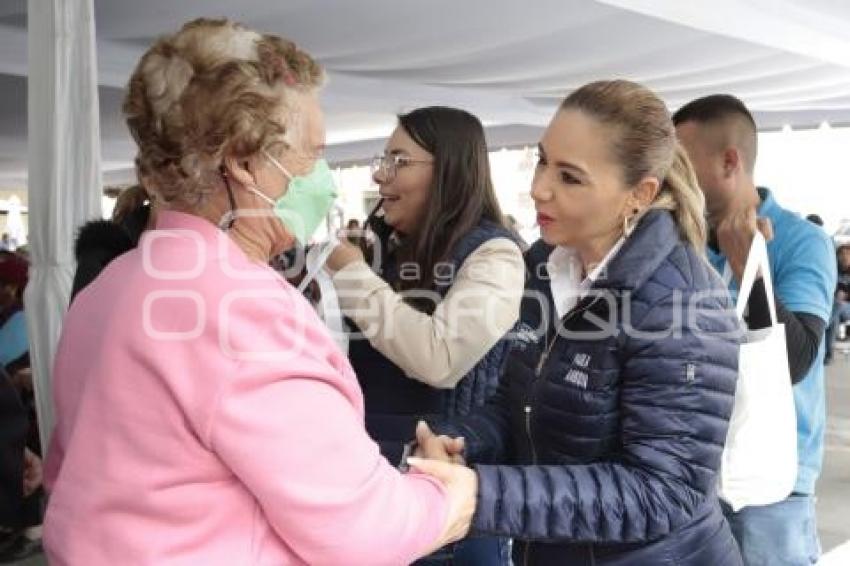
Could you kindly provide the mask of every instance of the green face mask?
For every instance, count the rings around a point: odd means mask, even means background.
[[[293,176],[274,158],[266,152],[264,152],[267,159],[274,165],[290,180],[286,193],[275,201],[255,188],[248,187],[254,192],[273,206],[274,213],[292,235],[303,245],[307,245],[310,238],[328,214],[337,196],[337,192],[332,175],[327,163],[324,159],[318,159],[309,173],[303,176]]]

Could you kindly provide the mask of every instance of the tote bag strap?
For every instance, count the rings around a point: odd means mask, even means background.
[[[759,272],[761,274],[764,285],[768,303],[771,322],[771,326],[775,326],[777,322],[776,310],[772,278],[765,239],[761,232],[756,231],[750,248],[737,299],[736,312],[739,319],[743,319],[743,315]],[[723,277],[727,284],[731,281],[731,270],[727,261],[724,267]]]

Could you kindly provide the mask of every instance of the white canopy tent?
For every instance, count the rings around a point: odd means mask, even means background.
[[[131,182],[134,149],[120,116],[122,90],[138,58],[154,38],[197,16],[225,16],[293,39],[318,58],[328,69],[331,81],[324,94],[331,162],[363,161],[381,148],[398,112],[423,105],[446,104],[465,108],[480,116],[488,128],[489,143],[496,147],[534,143],[563,95],[591,79],[619,77],[634,79],[658,91],[673,109],[692,98],[715,92],[734,92],[753,109],[760,128],[812,127],[824,122],[850,125],[850,4],[842,0],[530,0],[438,0],[417,3],[382,0],[180,0],[29,0],[29,42],[26,0],[5,0],[0,6],[0,186],[26,186],[29,164],[30,220],[36,264],[30,308],[36,372],[43,391],[67,289],[72,234],[76,225],[99,208],[99,182]],[[27,76],[29,72],[30,154],[27,160]],[[91,88],[82,98],[62,98],[66,92],[82,93]],[[53,294],[40,295],[41,286],[53,286]],[[92,41],[95,27],[97,65]]]
[[[850,4],[842,0],[528,0],[438,0],[416,3],[381,0],[180,0],[94,0],[97,47],[103,165],[106,183],[132,180],[133,148],[120,114],[122,90],[136,61],[152,39],[197,16],[226,16],[294,39],[322,61],[332,77],[324,96],[332,161],[362,161],[380,148],[397,112],[422,105],[440,103],[463,107],[479,115],[489,127],[493,146],[533,143],[560,99],[571,89],[596,78],[626,77],[641,81],[661,93],[673,108],[694,97],[714,92],[733,92],[754,108],[760,128],[807,127],[826,121],[835,124],[850,123]],[[26,178],[26,0],[3,0],[0,11],[0,186],[24,186]]]

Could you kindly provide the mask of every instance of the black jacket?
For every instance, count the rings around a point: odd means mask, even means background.
[[[123,223],[118,223],[108,220],[100,220],[87,223],[80,229],[75,245],[75,256],[77,267],[74,277],[70,303],[79,292],[96,278],[113,259],[136,247],[147,222],[149,214],[149,206],[144,206],[129,214]]]

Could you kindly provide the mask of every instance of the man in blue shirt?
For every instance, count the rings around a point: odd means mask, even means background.
[[[742,101],[728,95],[712,95],[688,103],[674,114],[678,137],[690,156],[705,196],[711,234],[708,257],[720,274],[728,267],[733,276],[729,289],[734,295],[740,282],[753,236],[757,229],[766,235],[779,322],[785,324],[790,374],[793,383],[797,418],[798,476],[793,493],[785,500],[771,505],[747,507],[734,514],[728,506],[724,508],[747,565],[814,564],[820,553],[815,520],[815,485],[822,465],[825,416],[823,334],[831,315],[832,300],[836,282],[836,265],[833,245],[822,229],[780,206],[769,190],[755,187],[753,176],[757,147],[756,124]],[[748,326],[758,328],[770,324],[763,307],[765,292],[763,284],[758,284],[749,302]]]

